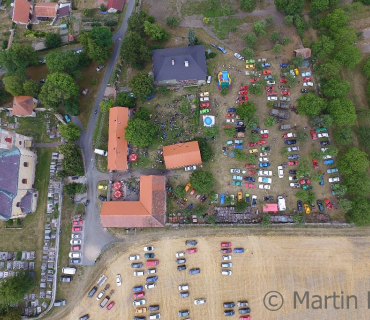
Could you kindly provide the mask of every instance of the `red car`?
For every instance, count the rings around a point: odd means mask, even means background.
[[[77,232],[82,231],[82,227],[72,227],[72,232]]]
[[[251,189],[255,188],[255,184],[249,183],[245,183],[244,186],[248,188],[253,188]]]
[[[248,90],[248,85],[244,86],[242,86],[238,89],[241,91],[242,90]]]
[[[260,81],[260,78],[252,78],[251,81],[252,83],[256,83],[256,82]]]
[[[251,318],[248,314],[248,316],[241,316],[240,315],[239,320],[251,320]]]
[[[83,221],[81,220],[77,220],[79,221],[73,221],[73,225],[82,225],[83,223]]]
[[[226,117],[229,118],[236,116],[235,115],[230,113],[226,113]]]
[[[312,160],[313,162],[314,169],[318,169],[319,168],[317,159],[314,159]]]
[[[195,189],[192,189],[190,193],[190,195],[194,195],[195,193]]]
[[[267,94],[269,96],[275,96],[279,94],[275,91],[268,91]]]
[[[264,70],[263,73],[263,75],[271,75],[272,73],[272,71],[270,70]]]
[[[186,252],[189,254],[196,253],[197,252],[197,248],[189,248],[191,249],[187,249]]]
[[[232,246],[231,242],[221,242],[221,247],[231,247]]]
[[[77,251],[81,250],[81,246],[79,245],[74,245],[76,246],[71,246],[70,249],[72,251]]]
[[[307,82],[312,81],[312,77],[305,77],[301,80],[303,80],[303,82]]]
[[[108,311],[112,309],[115,304],[115,303],[113,300],[106,308]]]
[[[325,202],[327,209],[331,210],[333,208],[331,203],[329,199],[327,198],[326,197]]]
[[[308,179],[304,179],[300,180],[300,182],[301,185],[307,184],[310,184],[310,180]]]
[[[288,164],[289,165],[291,166],[298,165],[298,161],[289,161]]]
[[[199,106],[202,108],[208,108],[210,105],[210,103],[203,103]]]
[[[244,90],[240,90],[238,93],[238,95],[247,95],[248,93],[248,91]]]
[[[267,141],[265,140],[261,140],[257,141],[257,144],[259,145],[263,145],[267,143]]]
[[[274,90],[274,87],[272,86],[267,86],[265,87],[266,91],[270,91]]]
[[[247,145],[249,145],[249,147],[253,147],[257,145],[257,143],[251,142]]]
[[[281,94],[283,96],[290,96],[291,93],[287,91],[282,91]]]
[[[268,134],[261,134],[261,138],[268,138]]]
[[[136,293],[133,295],[134,299],[136,299],[141,298],[145,296],[145,292],[143,291]]]
[[[311,130],[310,133],[313,140],[316,140],[317,139],[317,135],[315,131],[316,130]]]
[[[245,167],[248,168],[256,168],[256,165],[254,164],[246,164]]]
[[[288,81],[284,78],[280,78],[279,82],[280,80],[280,83],[285,83]]]
[[[255,175],[256,173],[257,172],[253,170],[249,170],[248,173],[250,175]]]
[[[226,249],[221,249],[221,253],[223,254],[227,253],[231,253],[232,251],[232,249],[230,248]]]

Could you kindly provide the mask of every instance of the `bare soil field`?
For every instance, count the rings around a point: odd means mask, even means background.
[[[306,232],[320,235],[321,231],[302,229],[302,235],[297,237],[301,230],[294,230],[295,236],[278,235],[272,230],[273,235],[269,236],[235,228],[233,236],[225,236],[226,231],[214,237],[214,229],[202,229],[203,237],[198,237],[197,253],[185,256],[187,271],[177,271],[175,253],[186,249],[185,242],[186,238],[177,237],[186,235],[191,238],[199,231],[192,229],[169,232],[159,241],[153,240],[159,237],[159,232],[149,233],[138,239],[146,239],[146,243],[131,236],[125,245],[119,244],[112,250],[105,252],[97,266],[85,270],[82,283],[78,276],[71,285],[75,286],[71,294],[63,297],[67,299],[67,308],[55,308],[51,318],[56,319],[75,319],[87,313],[94,319],[133,319],[134,314],[132,286],[145,285],[145,276],[134,277],[128,256],[132,254],[139,254],[143,263],[143,245],[154,245],[156,258],[160,261],[157,271],[158,280],[156,288],[145,290],[146,307],[159,303],[162,319],[178,319],[178,310],[189,309],[191,319],[223,319],[223,303],[229,301],[248,300],[251,310],[251,319],[368,319],[367,300],[367,292],[370,282],[367,276],[368,265],[370,237],[345,237],[346,230],[328,230],[327,234],[338,235],[330,237],[307,237]],[[295,290],[302,297],[308,290],[312,302],[312,295],[342,295],[355,295],[357,299],[357,311],[352,300],[347,311],[346,306],[337,310],[333,306],[333,299],[329,300],[327,310],[314,310],[310,307],[297,303],[294,309],[294,294]],[[89,299],[86,294],[96,283],[102,272],[109,278],[107,282],[115,292],[111,299],[116,304],[110,312],[100,308],[95,296]],[[231,241],[234,247],[245,247],[245,253],[241,254],[232,253],[232,276],[221,276],[220,241]],[[284,298],[284,305],[277,312],[268,311],[264,305],[264,296],[270,291],[279,291]],[[188,284],[190,296],[186,298],[179,298],[179,284]],[[206,298],[206,304],[198,306],[193,304],[196,298]],[[117,287],[115,277],[118,272],[122,275],[122,287]],[[197,267],[201,269],[201,273],[197,275],[189,275],[189,269]],[[237,308],[233,308],[237,313],[229,319],[238,319]],[[277,299],[271,303],[280,303]],[[337,297],[337,307],[340,303]],[[98,292],[104,288],[100,287]]]

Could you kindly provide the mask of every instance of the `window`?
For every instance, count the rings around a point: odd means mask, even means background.
[[[16,207],[20,207],[20,202],[17,202],[16,205]]]
[[[22,179],[22,183],[25,184],[27,184],[27,179]]]
[[[23,166],[24,164],[24,167],[28,167],[28,162],[24,162]]]

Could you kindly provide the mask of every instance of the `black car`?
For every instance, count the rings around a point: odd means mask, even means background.
[[[143,267],[143,263],[132,263],[131,266],[131,268],[142,268]]]
[[[179,271],[183,271],[186,270],[186,265],[181,265],[177,267],[178,272]]]
[[[66,276],[64,275],[60,277],[60,281],[63,282],[71,282],[72,280],[72,276]]]
[[[89,298],[93,297],[96,292],[98,289],[95,285],[89,292],[88,295]]]
[[[215,136],[214,136],[210,138],[203,138],[207,141],[211,141],[215,140]]]
[[[79,320],[88,320],[90,318],[89,315],[90,314],[87,314],[79,318]]]
[[[137,320],[146,320],[146,317],[140,317],[136,316],[132,319]]]
[[[149,306],[149,311],[158,311],[160,309],[159,305],[151,305],[153,306]]]
[[[207,198],[207,197],[205,194],[201,199],[200,201],[203,203]]]
[[[288,155],[288,160],[296,160],[300,159],[300,155],[294,154],[290,155]]]
[[[102,201],[107,201],[107,198],[101,195],[100,196],[99,194],[98,199]]]
[[[197,241],[195,240],[186,240],[185,244],[189,246],[193,246],[197,245]]]
[[[224,316],[231,316],[235,314],[234,310],[225,310],[224,312]]]
[[[320,211],[324,211],[325,209],[321,200],[317,200],[317,204]]]
[[[246,314],[250,313],[250,308],[243,308],[239,309],[239,314]]]
[[[296,144],[296,140],[285,140],[285,144],[288,145]]]
[[[252,207],[256,207],[257,203],[257,199],[252,199],[251,207],[252,205]]]
[[[85,201],[84,205],[86,208],[90,202],[90,200],[86,200],[86,203]]]
[[[291,174],[296,175],[297,171],[298,170],[289,170],[289,174]]]
[[[187,291],[185,292],[180,292],[180,298],[184,298],[189,297],[189,292]]]
[[[225,302],[227,303],[223,303],[223,307],[226,308],[231,308],[235,307],[235,303],[233,302]]]
[[[264,151],[270,151],[271,147],[270,149],[270,146],[265,146],[267,147],[263,147]]]
[[[274,199],[274,197],[272,196],[265,196],[264,199],[264,201],[273,201]]]
[[[301,89],[301,93],[308,93],[308,90],[306,89]]]
[[[70,264],[76,264],[81,263],[81,259],[70,259]]]
[[[80,176],[72,176],[72,180],[77,180],[79,177]]]
[[[320,141],[320,144],[321,146],[330,145],[330,142],[328,141]]]
[[[297,202],[297,208],[299,213],[301,213],[303,209],[302,208],[302,202],[303,201],[299,200]]]

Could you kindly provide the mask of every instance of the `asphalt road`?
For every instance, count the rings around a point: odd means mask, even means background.
[[[95,166],[95,159],[92,147],[92,139],[95,127],[99,116],[92,111],[87,130],[83,132],[77,143],[82,150],[88,189],[87,198],[91,201],[88,206],[84,228],[84,236],[83,257],[82,261],[83,265],[93,265],[96,259],[99,255],[102,249],[108,244],[117,240],[108,232],[103,228],[100,219],[99,211],[97,207],[97,193],[96,186],[99,180],[104,180],[109,179],[110,175],[99,172]],[[105,73],[96,98],[94,106],[94,110],[100,110],[100,104],[103,99],[104,93],[114,69],[119,55],[121,44],[126,32],[128,19],[133,11],[135,0],[129,0],[128,6],[121,26],[118,31],[114,34],[113,39],[115,43],[111,57],[105,68]],[[78,117],[72,117],[73,122],[82,127],[81,123]]]

